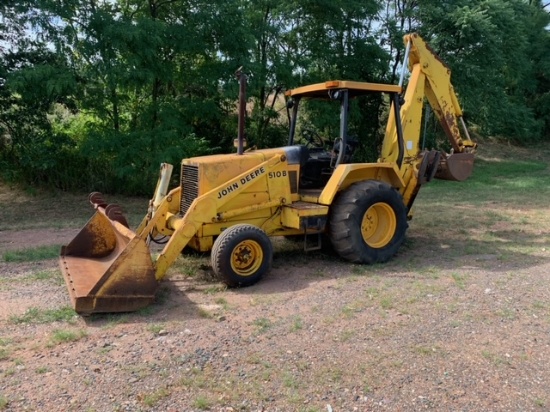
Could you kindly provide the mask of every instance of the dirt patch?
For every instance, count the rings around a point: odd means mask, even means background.
[[[71,240],[78,233],[79,229],[28,229],[26,230],[14,230],[0,231],[0,252],[19,250],[30,248],[34,248],[40,246],[61,244],[65,244]]]
[[[206,257],[183,258],[182,267],[189,258],[197,269],[189,277],[179,268],[162,284],[157,303],[140,313],[71,318],[37,324],[38,315],[70,305],[55,260],[32,263],[3,263],[1,284],[0,397],[4,410],[175,411],[297,411],[544,410],[549,406],[550,370],[550,255],[547,250],[537,250],[537,257],[508,261],[501,251],[475,253],[466,259],[453,253],[458,245],[452,238],[424,237],[424,232],[412,229],[404,249],[388,265],[358,266],[345,263],[330,254],[314,253],[305,257],[298,246],[282,239],[275,242],[277,252],[272,273],[255,286],[243,289],[226,289],[213,279]],[[2,249],[69,242],[76,230],[1,232]],[[24,319],[29,311],[36,310],[35,318]]]
[[[273,239],[275,254],[273,270],[254,287],[227,290],[212,274],[208,256],[180,256],[161,285],[154,305],[135,313],[80,317],[68,310],[71,302],[55,259],[16,263],[1,261],[4,252],[69,243],[92,212],[85,198],[11,195],[0,185],[0,211],[0,410],[13,411],[284,411],[322,412],[382,411],[542,411],[550,408],[550,226],[547,207],[550,196],[549,172],[540,161],[530,173],[520,173],[532,163],[515,165],[512,159],[541,160],[540,153],[518,148],[514,157],[508,148],[490,143],[484,145],[483,178],[445,187],[434,182],[420,192],[405,243],[395,257],[385,265],[361,266],[344,262],[330,253],[301,251],[301,245],[282,239]],[[122,199],[121,204],[129,206],[132,227],[139,221],[148,203],[142,199]],[[492,173],[502,159],[511,159],[506,166]]]

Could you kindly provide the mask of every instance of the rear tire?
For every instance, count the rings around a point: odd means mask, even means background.
[[[405,238],[405,232],[408,227],[407,218],[407,211],[401,196],[397,191],[387,184],[379,181],[369,180],[353,184],[337,196],[331,208],[330,225],[330,240],[336,252],[343,258],[351,262],[368,264],[385,262],[395,255]]]
[[[273,255],[273,248],[270,239],[262,230],[255,226],[247,224],[237,224],[223,231],[214,243],[211,254],[211,262],[214,272],[223,279],[228,286],[249,286],[259,281],[270,269],[272,265]]]

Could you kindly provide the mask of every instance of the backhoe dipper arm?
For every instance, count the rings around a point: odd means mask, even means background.
[[[425,76],[427,82],[425,90],[426,97],[436,116],[440,122],[447,137],[455,153],[459,153],[474,150],[476,145],[470,138],[464,123],[462,122],[465,139],[463,139],[458,125],[456,120],[462,121],[463,113],[450,80],[451,70],[444,64],[430,47],[425,43],[423,39],[416,34],[410,34],[403,37],[406,44],[411,41],[411,51],[409,61],[409,69],[412,71],[415,66],[420,66],[422,72]]]
[[[397,163],[405,185],[401,191],[409,211],[421,185],[435,178],[459,181],[465,180],[471,173],[473,166],[473,154],[477,146],[470,138],[462,118],[462,111],[450,79],[451,71],[416,33],[404,36],[404,42],[410,50],[408,66],[411,73],[404,97],[404,102],[400,109],[400,115],[403,133],[403,144],[400,143],[396,116],[390,115],[379,161]],[[420,141],[422,114],[426,98],[440,123],[453,149],[452,155],[434,150],[428,151],[421,147]],[[392,114],[396,106],[394,101],[391,108]],[[460,122],[463,127],[463,136],[459,127]]]
[[[463,114],[454,89],[450,81],[451,71],[439,58],[417,33],[404,36],[405,45],[410,43],[409,67],[411,74],[404,97],[405,101],[401,108],[401,118],[405,143],[405,158],[411,159],[417,157],[421,150],[420,141],[421,122],[424,98],[426,98],[443,128],[455,153],[471,152],[475,151],[476,145],[470,138],[464,126],[465,139],[462,136],[458,124],[461,120]],[[397,133],[395,119],[390,115],[381,154],[381,161],[396,162],[399,156]],[[408,167],[404,162],[402,169]]]

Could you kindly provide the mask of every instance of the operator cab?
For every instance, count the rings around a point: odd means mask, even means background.
[[[316,99],[340,102],[340,125],[339,136],[335,139],[330,148],[323,138],[313,129],[304,128],[301,133],[301,137],[305,142],[302,150],[300,176],[300,188],[307,189],[317,189],[325,186],[333,172],[339,165],[351,163],[354,152],[359,145],[359,141],[356,137],[348,135],[348,112],[350,99],[370,93],[381,93],[385,92],[397,96],[402,90],[400,86],[393,85],[335,80],[301,87],[287,91],[285,95],[289,98],[287,102],[287,109],[292,110],[288,146],[297,145],[296,130],[301,99]]]

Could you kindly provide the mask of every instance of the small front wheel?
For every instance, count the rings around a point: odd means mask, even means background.
[[[228,286],[248,286],[253,284],[260,280],[266,272],[270,270],[273,258],[273,248],[270,239],[262,230],[255,226],[247,224],[237,224],[223,231],[214,243],[211,255],[211,262],[214,272],[223,279]]]

